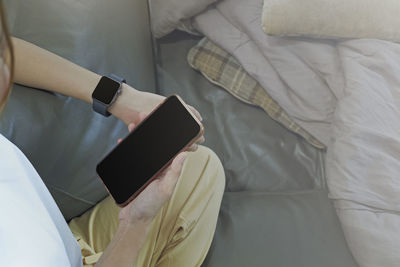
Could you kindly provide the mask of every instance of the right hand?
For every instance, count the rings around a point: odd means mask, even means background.
[[[148,185],[134,200],[120,210],[119,219],[121,223],[136,224],[134,223],[141,222],[150,223],[159,211],[172,195],[181,172],[184,161],[187,156],[187,152],[180,152],[174,159],[171,164],[158,175],[155,180]],[[141,121],[145,118],[147,114],[141,112],[139,115]],[[135,125],[132,123],[128,125],[129,132],[134,129]]]

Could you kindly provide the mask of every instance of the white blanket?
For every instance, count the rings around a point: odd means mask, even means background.
[[[261,25],[262,0],[225,0],[194,18],[194,26],[214,42],[235,56],[243,66],[298,123],[328,146],[326,169],[330,196],[334,203],[350,248],[359,265],[363,267],[400,267],[400,71],[400,45],[386,41],[372,40],[353,40],[342,42],[282,38],[267,36],[263,33]]]
[[[215,8],[210,9],[195,17],[193,23],[196,29],[237,58],[249,74],[254,77],[297,123],[325,144],[329,145],[330,139],[332,118],[335,110],[338,94],[342,93],[344,85],[344,78],[342,74],[341,63],[335,41],[296,40],[267,36],[263,31],[261,25],[262,0],[225,0],[218,3]]]
[[[154,37],[159,38],[163,37],[177,28],[188,30],[186,25],[191,17],[199,13],[204,10],[207,6],[217,1],[218,0],[149,0],[150,11],[151,17],[151,29]]]

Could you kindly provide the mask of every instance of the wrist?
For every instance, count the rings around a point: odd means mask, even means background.
[[[140,110],[139,108],[140,106],[140,102],[142,98],[141,91],[135,89],[127,84],[123,83],[121,88],[121,92],[117,99],[108,110],[112,114],[127,124],[131,122],[130,118],[135,118]]]
[[[129,220],[131,221],[120,220],[118,225],[117,232],[122,236],[129,239],[132,238],[135,240],[135,243],[138,250],[142,247],[147,237],[149,230],[151,222],[137,220],[139,221],[135,221]]]
[[[138,229],[147,230],[150,225],[152,221],[153,220],[139,219],[121,219],[120,217],[119,221],[119,225],[118,227],[127,231],[130,231],[134,229]]]
[[[139,226],[142,227],[146,227],[150,225],[154,218],[155,217],[151,217],[137,214],[136,213],[132,214],[131,208],[130,208],[125,207],[120,210],[119,215],[119,224],[122,227],[128,228],[132,226],[135,227]]]
[[[149,229],[149,225],[143,222],[131,223],[127,224],[126,222],[120,221],[117,229],[111,241],[108,245],[106,249],[99,260],[96,264],[96,266],[132,266],[136,260],[137,257],[146,240]]]

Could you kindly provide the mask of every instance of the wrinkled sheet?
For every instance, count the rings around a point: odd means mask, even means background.
[[[323,143],[329,146],[330,134],[330,127],[338,96],[336,94],[341,93],[344,83],[340,62],[337,49],[333,41],[315,42],[308,40],[278,38],[265,35],[261,26],[261,16],[263,1],[259,0],[242,1],[238,0],[226,0],[220,2],[215,8],[210,9],[194,18],[193,26],[207,37],[237,58],[249,74],[255,78],[298,124]]]
[[[176,28],[185,27],[186,23],[188,19],[204,10],[207,6],[217,1],[218,0],[188,0],[184,1],[178,0],[149,0],[150,9],[151,13],[151,28],[154,38],[160,38],[172,32]]]
[[[303,127],[327,145],[326,171],[330,196],[335,206],[351,250],[360,266],[400,266],[400,236],[398,231],[400,226],[400,79],[400,45],[391,42],[368,39],[337,42],[282,38],[267,36],[262,32],[261,22],[262,0],[225,0],[194,18],[194,26],[206,36],[236,57],[250,74],[259,81],[272,97]]]

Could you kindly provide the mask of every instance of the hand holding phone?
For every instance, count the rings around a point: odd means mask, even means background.
[[[157,176],[155,180],[151,183],[132,201],[126,206],[121,209],[119,215],[119,220],[122,221],[134,224],[137,220],[146,221],[150,223],[162,207],[171,197],[182,170],[183,164],[188,155],[187,152],[182,152],[177,155],[169,166]],[[148,114],[143,113],[139,113],[139,122],[143,121]],[[134,131],[135,125],[132,123],[127,126],[130,132]]]
[[[168,166],[176,155],[190,147],[203,133],[203,127],[201,123],[178,95],[172,95],[166,99],[145,119],[115,148],[99,163],[96,169],[99,176],[118,205],[125,206],[136,197],[145,188]]]

